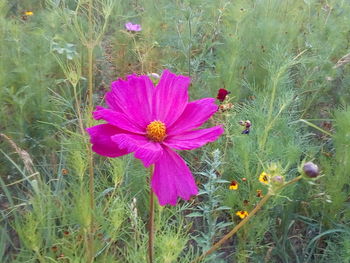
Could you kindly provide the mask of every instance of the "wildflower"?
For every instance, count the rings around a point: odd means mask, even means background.
[[[257,190],[257,195],[256,196],[260,198],[262,198],[263,197],[262,190]]]
[[[251,122],[248,120],[245,121],[241,120],[239,122],[240,125],[245,127],[245,128],[242,132],[242,134],[249,134],[250,132]]]
[[[242,211],[237,211],[236,214],[238,216],[242,219],[243,219],[248,216],[248,212],[246,211],[240,210]]]
[[[137,24],[134,24],[130,22],[129,22],[125,24],[125,28],[129,31],[131,31],[138,32],[142,30],[141,25]]]
[[[233,104],[231,103],[227,103],[225,104],[221,104],[219,107],[219,109],[223,112],[227,111],[233,108]]]
[[[238,189],[238,185],[237,181],[232,181],[229,187],[230,190],[237,190]]]
[[[226,98],[227,95],[231,93],[227,90],[225,89],[219,89],[217,96],[217,99],[221,102],[223,102]]]
[[[270,175],[264,172],[262,172],[259,177],[259,181],[264,184],[269,184],[269,179]]]
[[[243,177],[242,180],[244,182],[248,181],[247,180],[247,178]]]
[[[26,11],[25,10],[24,15],[29,16],[31,16],[35,14],[31,11]]]
[[[304,164],[303,169],[304,174],[308,177],[313,178],[317,177],[319,174],[319,169],[317,165],[312,162],[308,162]]]
[[[159,201],[160,205],[176,205],[178,196],[188,201],[192,195],[197,195],[198,190],[193,177],[185,162],[175,150],[189,150],[201,147],[207,143],[215,141],[224,131],[221,125],[205,129],[197,129],[216,112],[218,108],[213,98],[206,98],[190,102],[188,100],[188,87],[190,83],[190,78],[172,73],[165,69],[156,87],[148,76],[129,75],[126,80],[119,79],[111,84],[112,90],[106,94],[106,99],[109,109],[98,106],[93,115],[95,119],[107,121],[107,123],[94,126],[86,129],[91,138],[92,150],[101,155],[111,157],[117,157],[131,153],[143,162],[146,168],[154,163],[154,172],[151,179],[151,186]]]
[[[250,130],[248,129],[244,129],[242,132],[242,134],[249,134],[250,132]]]

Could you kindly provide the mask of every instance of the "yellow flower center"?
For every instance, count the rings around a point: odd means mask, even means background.
[[[148,125],[146,129],[147,137],[151,140],[156,142],[160,142],[164,140],[166,136],[166,127],[164,123],[158,120],[154,120],[156,121],[153,121]]]

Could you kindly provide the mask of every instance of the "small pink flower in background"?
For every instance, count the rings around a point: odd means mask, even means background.
[[[137,32],[142,30],[141,25],[137,24],[133,24],[130,22],[129,22],[125,24],[125,28],[129,31],[133,31]]]
[[[109,108],[98,107],[93,114],[95,119],[107,121],[107,123],[94,126],[87,129],[91,138],[92,150],[101,155],[111,157],[118,157],[132,152],[136,158],[140,159],[146,168],[154,163],[154,172],[151,181],[151,186],[159,201],[160,205],[176,205],[178,197],[187,200],[193,195],[197,194],[198,190],[193,177],[185,162],[175,150],[189,150],[198,148],[209,142],[215,141],[224,131],[221,125],[205,129],[197,129],[204,123],[217,111],[218,107],[214,102],[215,98],[206,98],[189,102],[188,89],[190,78],[185,76],[172,74],[169,70],[164,70],[159,82],[155,87],[148,76],[129,75],[126,80],[120,79],[112,83],[110,92],[106,93],[106,101]]]

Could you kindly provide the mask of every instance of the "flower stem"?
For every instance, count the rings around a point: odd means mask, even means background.
[[[93,27],[92,23],[93,1],[95,0],[89,0],[88,7],[88,23],[89,41],[89,45],[87,45],[88,57],[88,113],[92,112],[93,108],[93,53],[94,49],[93,40]],[[94,260],[94,246],[93,242],[94,230],[94,220],[93,216],[94,208],[94,171],[93,154],[91,146],[88,151],[89,171],[89,184],[90,206],[91,219],[90,224],[90,229],[88,237],[88,252],[87,250],[88,263],[92,263]]]
[[[149,210],[150,208],[149,215],[149,234],[148,251],[149,263],[153,263],[154,247],[154,194],[152,189],[150,185],[150,205]],[[154,168],[153,164],[150,169],[150,183],[153,174]]]
[[[230,238],[241,228],[250,220],[250,218],[254,216],[262,207],[269,199],[273,194],[274,193],[268,193],[267,195],[263,197],[253,210],[249,213],[247,217],[246,217],[237,225],[227,234],[216,243],[207,251],[205,252],[200,256],[191,262],[192,263],[198,263],[202,261],[205,257],[212,253],[216,250],[224,243]],[[293,184],[300,180],[303,176],[299,176],[295,178],[286,183],[277,189],[278,191],[289,185]]]

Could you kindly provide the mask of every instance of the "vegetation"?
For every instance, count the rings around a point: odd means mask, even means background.
[[[311,180],[303,179],[276,193],[241,229],[214,252],[203,259],[204,262],[350,262],[350,182],[349,178],[350,162],[350,68],[349,64],[350,28],[350,2],[342,0],[234,0],[173,0],[169,1],[151,0],[5,0],[0,2],[0,207],[1,214],[0,262],[147,262],[149,203],[149,171],[131,155],[118,158],[106,158],[92,152],[85,128],[100,123],[92,119],[92,110],[97,105],[104,105],[104,95],[113,80],[131,74],[160,74],[165,67],[178,74],[191,76],[190,98],[216,97],[219,89],[224,88],[231,92],[220,105],[220,109],[209,122],[224,124],[225,132],[220,139],[197,150],[180,152],[196,178],[200,193],[189,202],[179,201],[176,207],[155,205],[155,262],[190,262],[209,249],[242,220],[236,211],[252,211],[268,192],[268,186],[259,181],[259,174],[278,168],[286,182],[299,176],[304,162],[312,161],[320,167],[321,175]],[[130,21],[141,25],[142,30],[138,32],[127,31],[123,25]],[[241,134],[244,129],[238,122],[251,121],[250,134]],[[238,189],[230,189],[231,180],[238,184]]]

